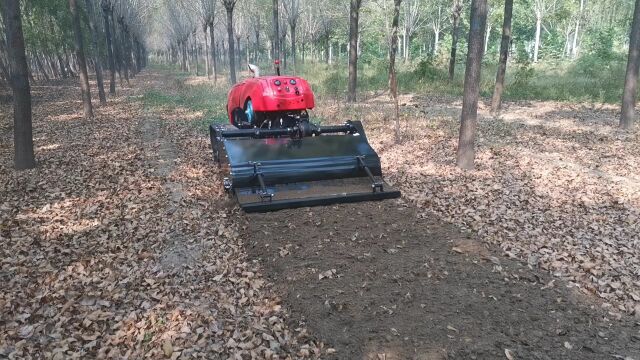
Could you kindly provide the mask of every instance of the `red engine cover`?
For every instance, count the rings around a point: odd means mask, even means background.
[[[255,112],[263,112],[301,111],[302,110],[313,109],[315,105],[313,92],[307,81],[299,77],[289,76],[264,76],[256,78],[251,78],[243,81],[233,86],[229,92],[227,108],[230,121],[233,125],[232,116],[233,109],[240,108],[245,109],[245,104],[250,98]]]

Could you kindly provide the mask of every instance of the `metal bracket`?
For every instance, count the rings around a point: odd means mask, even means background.
[[[232,183],[230,179],[228,177],[224,177],[226,178],[223,178],[223,186],[225,190],[226,191],[230,191],[232,187]]]
[[[372,190],[375,193],[378,189],[380,192],[384,192],[383,185],[382,181],[377,181],[373,175],[369,168],[364,161],[364,157],[365,156],[361,155],[360,156],[356,156],[357,161],[360,168],[363,168],[370,180],[371,180]]]
[[[253,165],[254,175],[258,180],[260,186],[260,190],[259,194],[262,201],[271,201],[273,198],[274,194],[269,192],[266,187],[264,180],[264,176],[260,169],[261,164],[257,162],[250,162],[251,165]]]

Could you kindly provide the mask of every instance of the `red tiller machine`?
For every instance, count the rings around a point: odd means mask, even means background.
[[[281,75],[276,60],[276,76],[260,76],[257,66],[249,65],[254,77],[233,86],[229,93],[227,107],[230,124],[209,126],[215,162],[227,172],[222,185],[236,197],[241,207],[247,212],[266,211],[297,207],[396,198],[401,194],[383,181],[379,157],[369,144],[360,121],[347,121],[343,125],[329,126],[318,126],[309,121],[309,111],[315,107],[314,95],[307,81],[299,77]]]

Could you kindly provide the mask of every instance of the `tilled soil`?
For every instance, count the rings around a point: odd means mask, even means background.
[[[398,200],[288,210],[246,216],[247,224],[244,236],[250,257],[260,262],[266,275],[275,285],[292,315],[293,327],[304,323],[314,335],[335,348],[335,359],[640,359],[640,324],[628,317],[620,321],[611,319],[593,301],[568,286],[518,262],[494,256],[494,249],[487,249],[479,241],[462,234],[453,227],[429,218],[419,218],[413,206]]]

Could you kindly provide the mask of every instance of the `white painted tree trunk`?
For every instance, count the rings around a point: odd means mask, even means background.
[[[407,40],[407,33],[406,26],[403,31],[403,58],[404,62],[406,62],[408,57]]]
[[[434,54],[436,54],[438,53],[439,39],[439,30],[434,30]]]
[[[536,30],[534,48],[534,56],[533,61],[535,64],[538,60],[539,48],[540,44],[541,28],[541,16],[537,16],[536,23]]]
[[[484,49],[484,53],[486,53],[487,52],[490,35],[492,28],[491,24],[488,24],[487,27],[486,35],[485,36]]]
[[[571,54],[574,59],[577,57],[578,53],[578,41],[580,28],[580,24],[583,11],[584,7],[584,0],[580,0],[580,7],[578,15],[576,22],[575,30],[573,40],[572,48],[572,52]]]

